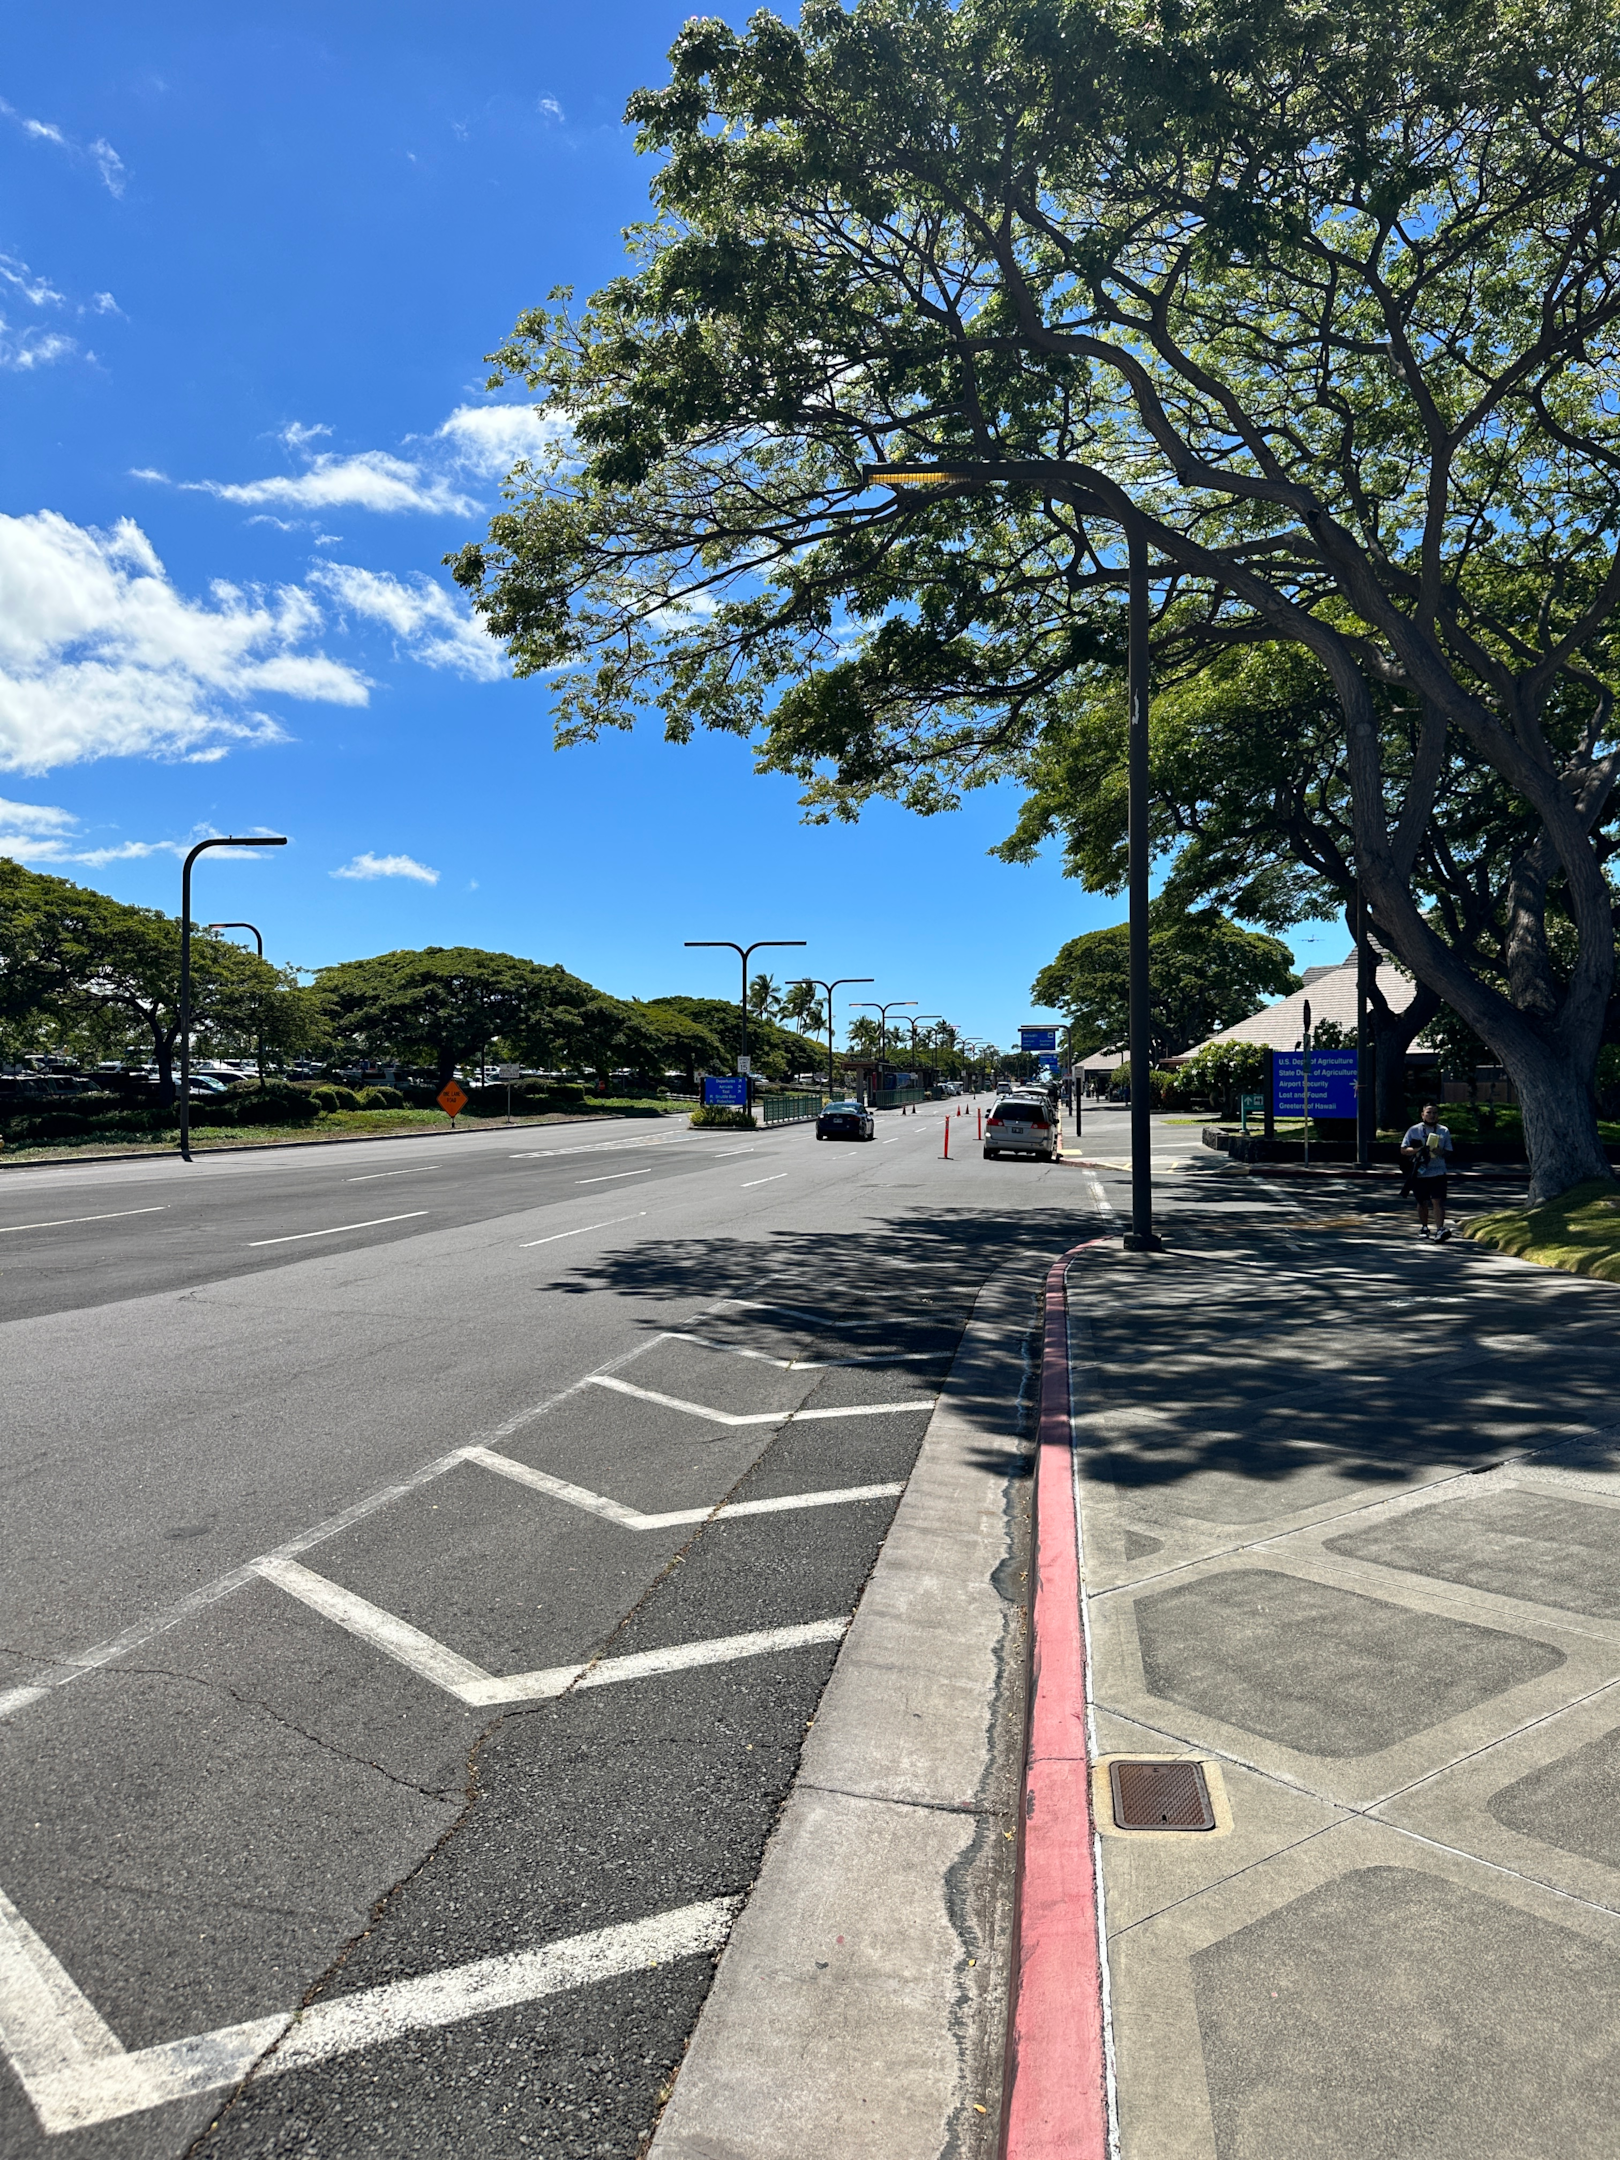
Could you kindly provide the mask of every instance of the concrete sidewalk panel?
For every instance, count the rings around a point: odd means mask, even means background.
[[[1595,1694],[1392,1797],[1375,1811],[1380,1818],[1597,1905],[1620,1912],[1620,1813],[1614,1802],[1620,1787],[1620,1682],[1619,1678]]]
[[[1220,1838],[1201,1833],[1145,1840],[1123,1833],[1101,1839],[1101,1860],[1109,1931],[1121,1932],[1266,1861],[1346,1817],[1342,1808],[1216,1756],[1232,1817],[1232,1833]],[[1095,1716],[1098,1755],[1148,1758],[1168,1754],[1197,1757],[1199,1749],[1176,1745],[1162,1732],[1103,1710]]]
[[[1620,2098],[1620,2037],[1612,2013],[1620,1976],[1620,1920],[1365,1820],[1348,1821],[1111,1939],[1124,2160],[1471,2160],[1506,2149],[1518,2160],[1597,2160],[1613,2151],[1613,2121]]]
[[[1563,1653],[1550,1645],[1376,1599],[1277,1569],[1251,1565],[1176,1583],[1135,1600],[1145,1688],[1153,1695],[1276,1742],[1296,1752],[1337,1759],[1378,1754],[1562,1665]]]

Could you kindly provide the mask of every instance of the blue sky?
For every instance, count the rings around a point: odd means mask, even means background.
[[[879,978],[875,991],[1004,1042],[1029,1013],[1027,983],[1067,936],[1120,918],[1120,903],[1086,895],[1051,862],[1011,869],[986,859],[1016,810],[1003,790],[932,821],[880,807],[854,828],[803,827],[790,783],[754,776],[745,745],[719,738],[671,749],[651,722],[634,736],[555,754],[544,685],[506,680],[498,652],[472,626],[439,558],[480,530],[530,416],[485,394],[483,356],[556,283],[589,291],[619,268],[622,228],[645,215],[648,172],[621,120],[631,90],[666,78],[664,57],[691,5],[329,5],[131,6],[92,3],[10,16],[0,85],[0,851],[127,898],[178,912],[178,850],[207,831],[283,831],[290,848],[198,869],[198,915],[259,922],[269,957],[306,966],[403,945],[475,943],[557,961],[620,995],[732,992],[731,956],[685,953],[684,937],[806,937],[774,966]],[[1295,940],[1301,963],[1341,956],[1342,927]]]

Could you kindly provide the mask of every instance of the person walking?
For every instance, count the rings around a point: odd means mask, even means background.
[[[1447,1223],[1447,1168],[1454,1148],[1449,1130],[1439,1119],[1439,1105],[1423,1104],[1419,1121],[1407,1130],[1400,1149],[1415,1193],[1419,1214],[1419,1237],[1426,1240],[1431,1237],[1430,1218],[1432,1209],[1436,1223],[1432,1234],[1437,1242],[1449,1241],[1453,1234]]]

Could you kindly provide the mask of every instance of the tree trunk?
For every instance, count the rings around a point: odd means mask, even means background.
[[[1376,996],[1369,1000],[1369,1016],[1375,1047],[1376,1128],[1403,1130],[1408,1122],[1405,1112],[1405,1059],[1412,1042],[1433,1019],[1442,1002],[1436,993],[1418,982],[1412,1003],[1396,1013]]]
[[[435,1092],[442,1092],[443,1088],[454,1078],[457,1058],[455,1049],[441,1046],[438,1053],[436,1069]]]
[[[154,1059],[158,1074],[158,1108],[167,1109],[174,1105],[177,1093],[173,1069],[174,1051],[178,1030],[166,1031],[154,1021],[150,1029],[153,1041]]]
[[[1614,1179],[1614,1173],[1598,1134],[1595,1108],[1590,1088],[1573,1070],[1571,1059],[1546,1046],[1516,1044],[1500,1053],[1519,1096],[1528,1156],[1532,1167],[1529,1200],[1532,1207],[1552,1199],[1575,1185],[1593,1179]]]

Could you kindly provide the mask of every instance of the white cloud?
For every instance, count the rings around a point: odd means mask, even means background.
[[[181,859],[198,838],[210,837],[209,829],[200,829],[185,839],[151,842],[131,841],[95,846],[78,829],[81,820],[61,807],[20,803],[0,798],[0,856],[33,863],[70,864],[100,867],[112,862],[144,859],[162,853]],[[255,850],[226,848],[219,853],[241,860],[256,859]]]
[[[328,873],[335,878],[362,880],[393,877],[401,877],[435,886],[441,873],[404,854],[378,856],[368,851],[356,856],[351,863]]]
[[[207,600],[191,599],[173,585],[145,535],[127,518],[108,532],[79,527],[55,512],[0,518],[0,769],[33,772],[108,755],[213,755],[233,743],[284,740],[279,723],[252,702],[265,694],[352,706],[366,704],[369,686],[359,672],[309,647],[323,620],[313,595],[299,587],[248,590],[216,581]]]
[[[36,311],[68,309],[77,314],[119,312],[110,294],[97,294],[89,304],[76,307],[45,277],[15,255],[0,251],[0,293]],[[0,312],[0,369],[21,373],[68,357],[80,350],[76,340],[63,331],[26,323],[19,329]]]
[[[10,254],[0,253],[0,281],[10,286],[33,306],[58,305],[65,304],[65,296],[50,285],[47,279],[34,273],[25,262]]]
[[[378,450],[345,455],[318,453],[301,474],[275,475],[249,482],[183,481],[170,483],[190,492],[206,493],[218,499],[242,505],[326,510],[348,506],[387,514],[408,511],[469,515],[477,506],[442,477],[414,463]],[[169,476],[149,468],[139,468],[132,477],[166,483]]]
[[[56,124],[39,120],[23,114],[4,99],[0,99],[0,116],[10,120],[30,139],[45,142],[93,165],[103,183],[115,197],[122,197],[126,182],[126,168],[116,150],[100,136],[88,145],[79,144]]]
[[[284,445],[295,450],[301,450],[310,442],[333,434],[330,425],[322,423],[308,424],[292,421],[279,431],[277,437]]]
[[[536,110],[545,119],[560,123],[566,118],[558,100],[548,95],[540,98],[537,102]]]
[[[500,649],[470,613],[446,589],[420,573],[409,582],[353,565],[321,565],[311,573],[310,584],[328,595],[347,613],[380,623],[391,630],[410,656],[426,666],[451,669],[480,681],[501,680],[508,670]]]
[[[78,350],[75,340],[61,333],[26,326],[20,331],[14,330],[4,316],[0,314],[0,371],[26,372],[71,356]]]
[[[486,478],[502,478],[520,459],[539,460],[567,438],[564,424],[547,416],[544,410],[527,405],[459,406],[437,431],[437,439],[449,443],[457,464]]]

